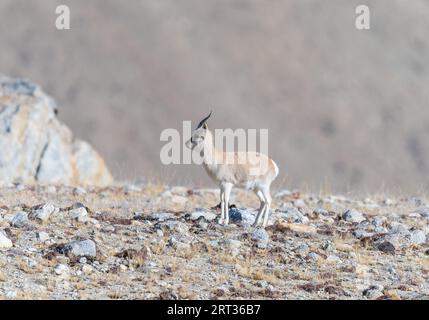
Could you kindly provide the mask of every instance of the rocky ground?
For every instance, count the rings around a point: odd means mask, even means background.
[[[429,299],[429,244],[426,237],[429,232],[429,202],[424,198],[389,198],[382,196],[369,199],[352,199],[340,196],[307,194],[285,191],[279,192],[274,198],[270,225],[264,230],[251,227],[258,204],[255,195],[242,191],[234,191],[231,200],[237,207],[229,209],[232,222],[229,226],[221,226],[216,223],[218,195],[216,190],[152,185],[132,185],[92,189],[48,186],[44,187],[13,185],[0,189],[0,298],[9,299],[263,299]]]

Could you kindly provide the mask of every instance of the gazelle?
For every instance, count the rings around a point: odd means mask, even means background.
[[[218,223],[227,225],[229,222],[229,204],[230,194],[233,186],[249,189],[254,191],[261,202],[259,210],[253,226],[257,226],[261,224],[265,228],[268,222],[270,206],[272,201],[270,193],[270,186],[272,182],[277,176],[279,172],[278,167],[274,161],[265,155],[255,152],[224,152],[216,149],[212,132],[209,130],[206,122],[211,115],[211,111],[210,114],[200,122],[196,129],[192,131],[191,138],[186,142],[186,146],[195,152],[201,152],[203,159],[203,165],[210,177],[220,185],[221,216]]]

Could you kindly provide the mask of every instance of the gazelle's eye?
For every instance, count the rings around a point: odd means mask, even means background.
[[[203,140],[206,138],[203,136],[201,136],[200,139]]]

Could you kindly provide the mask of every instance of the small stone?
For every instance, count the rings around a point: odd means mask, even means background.
[[[26,212],[22,211],[18,212],[17,212],[10,222],[10,225],[14,227],[20,228],[24,226],[28,223],[28,215]]]
[[[39,208],[35,209],[34,209],[30,215],[31,218],[40,219],[38,220],[44,221],[48,220],[52,214],[59,212],[59,208],[57,208],[51,203],[49,202]]]
[[[309,254],[308,252],[307,258],[311,260],[316,262],[320,260],[321,258],[321,256],[314,252],[310,252]]]
[[[251,236],[251,239],[256,242],[257,246],[262,249],[267,248],[269,241],[269,236],[265,229],[259,228],[258,228],[254,230]]]
[[[319,215],[325,216],[329,214],[329,212],[327,210],[320,207],[318,207],[313,210],[313,214],[317,215],[315,216],[321,216]]]
[[[90,274],[92,273],[94,269],[90,265],[86,264],[85,263],[82,267],[82,269],[81,269],[84,274]]]
[[[77,240],[69,243],[64,246],[63,251],[66,254],[71,254],[75,256],[84,257],[96,257],[96,246],[95,242],[89,239],[85,240]]]
[[[13,244],[11,240],[5,236],[1,230],[0,232],[0,249],[7,249],[13,246]]]
[[[44,242],[48,240],[50,238],[48,233],[47,233],[43,231],[39,232],[37,234],[37,239],[42,242]]]
[[[184,223],[180,221],[175,220],[166,221],[166,222],[162,224],[167,227],[170,231],[172,231],[176,232],[180,234],[187,234],[189,230],[189,226]]]
[[[207,221],[211,221],[215,219],[217,216],[217,215],[211,212],[207,211],[196,211],[192,213],[191,214],[190,219],[193,220],[197,220],[201,217],[205,217],[203,218],[207,220]]]
[[[87,258],[85,257],[83,257],[79,259],[79,263],[84,264],[88,263],[87,262]]]
[[[156,232],[159,237],[163,237],[164,236],[164,232],[160,229],[157,229]]]
[[[326,262],[333,263],[342,263],[342,261],[338,256],[334,255],[330,255],[326,258]]]
[[[120,272],[125,272],[129,269],[128,268],[126,265],[122,264],[118,266],[120,267],[119,268]]]
[[[58,264],[54,269],[55,274],[60,275],[67,275],[69,272],[69,267],[67,265],[63,264]]]
[[[69,214],[72,219],[75,219],[79,221],[79,222],[83,222],[87,221],[88,217],[88,213],[85,207],[84,206],[80,206],[69,211]]]
[[[354,209],[347,209],[342,215],[342,219],[343,219],[346,221],[355,223],[359,223],[365,220],[365,218],[362,214],[362,213]]]
[[[309,219],[305,216],[297,209],[293,207],[284,207],[276,211],[280,213],[280,217],[290,223],[294,223],[305,224],[309,222]]]
[[[395,245],[391,242],[387,241],[383,241],[385,242],[382,242],[377,245],[377,249],[385,253],[395,254],[396,249]]]
[[[241,222],[243,219],[241,212],[242,211],[234,207],[232,207],[231,209],[230,207],[228,214],[229,212],[229,217],[230,221],[235,223],[237,222]]]
[[[420,230],[413,230],[411,233],[411,242],[414,244],[418,245],[422,244],[426,242],[426,236],[424,232]]]
[[[364,296],[370,299],[374,299],[383,295],[383,286],[379,285],[371,285],[371,286],[363,291],[363,296]]]
[[[310,250],[309,246],[305,243],[300,245],[294,250],[295,252],[295,253],[302,257],[306,257],[309,254]]]
[[[421,207],[419,208],[418,208],[414,211],[411,213],[416,213],[423,217],[428,218],[429,218],[429,207]]]
[[[333,252],[335,250],[333,245],[331,241],[327,240],[325,240],[321,245],[321,247],[324,251],[329,252]]]

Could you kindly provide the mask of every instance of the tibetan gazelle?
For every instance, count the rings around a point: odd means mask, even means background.
[[[233,186],[235,186],[255,191],[261,203],[257,216],[252,226],[257,226],[261,224],[265,228],[268,222],[270,206],[272,201],[270,193],[270,186],[272,182],[277,176],[279,172],[278,167],[274,161],[265,155],[255,152],[225,152],[216,149],[214,142],[214,137],[212,133],[208,128],[206,121],[211,115],[211,111],[210,114],[200,122],[196,129],[192,131],[191,138],[186,142],[186,146],[196,152],[202,153],[203,160],[203,164],[209,176],[220,185],[221,215],[219,222],[221,224],[229,224],[229,205],[230,194]]]

